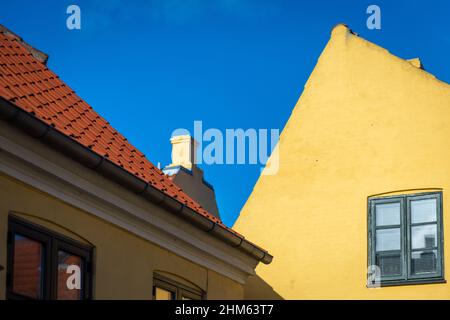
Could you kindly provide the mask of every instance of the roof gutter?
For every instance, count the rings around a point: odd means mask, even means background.
[[[273,257],[266,251],[253,244],[244,238],[232,232],[220,225],[199,214],[195,211],[177,200],[167,195],[152,185],[137,177],[115,164],[110,160],[100,155],[71,138],[29,113],[23,110],[11,102],[0,96],[0,119],[6,121],[19,128],[31,136],[62,152],[87,167],[118,183],[125,188],[155,204],[163,207],[172,213],[189,222],[198,228],[208,233],[222,241],[236,248],[257,260],[265,264],[271,263]]]

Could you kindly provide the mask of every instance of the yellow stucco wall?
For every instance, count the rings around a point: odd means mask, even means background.
[[[126,231],[93,216],[13,179],[0,174],[0,265],[6,267],[7,251],[7,225],[8,215],[12,212],[18,216],[77,240],[90,243],[95,247],[94,258],[94,299],[152,299],[153,271],[162,271],[185,279],[207,292],[207,299],[243,299],[243,289],[241,285],[230,279],[195,264]],[[0,299],[5,299],[6,277],[6,270],[0,272]]]
[[[450,238],[450,195],[450,87],[407,61],[394,56],[387,51],[353,34],[342,24],[333,29],[331,38],[321,56],[281,136],[279,143],[280,168],[278,174],[261,176],[242,211],[235,228],[271,252],[275,257],[271,265],[258,265],[257,274],[280,295],[287,299],[335,298],[350,299],[403,299],[450,298],[450,284],[414,285],[366,289],[367,255],[367,197],[377,194],[404,190],[417,191],[426,189],[443,191],[444,238]],[[444,242],[446,279],[449,277],[450,259],[449,245]],[[250,288],[246,293],[246,298],[254,297]]]

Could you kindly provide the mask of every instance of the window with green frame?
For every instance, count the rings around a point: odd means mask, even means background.
[[[421,283],[440,282],[444,281],[443,248],[442,205],[442,193],[438,192],[428,193],[412,194],[400,196],[369,198],[368,237],[368,261],[369,267],[378,266],[380,285],[395,285]]]

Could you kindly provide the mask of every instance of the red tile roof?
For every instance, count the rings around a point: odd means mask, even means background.
[[[46,65],[47,56],[23,42],[21,38],[0,25],[0,96],[8,100],[68,136],[136,176],[149,183],[169,196],[176,199],[200,214],[226,228],[219,219],[209,213],[171,181],[163,172],[156,167],[136,148],[121,134],[116,130],[89,105],[83,100],[53,72]]]

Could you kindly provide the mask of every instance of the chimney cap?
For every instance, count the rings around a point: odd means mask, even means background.
[[[187,134],[184,134],[180,135],[175,135],[170,138],[170,141],[172,144],[177,143],[191,141],[191,140],[198,144],[198,143],[191,135]]]

